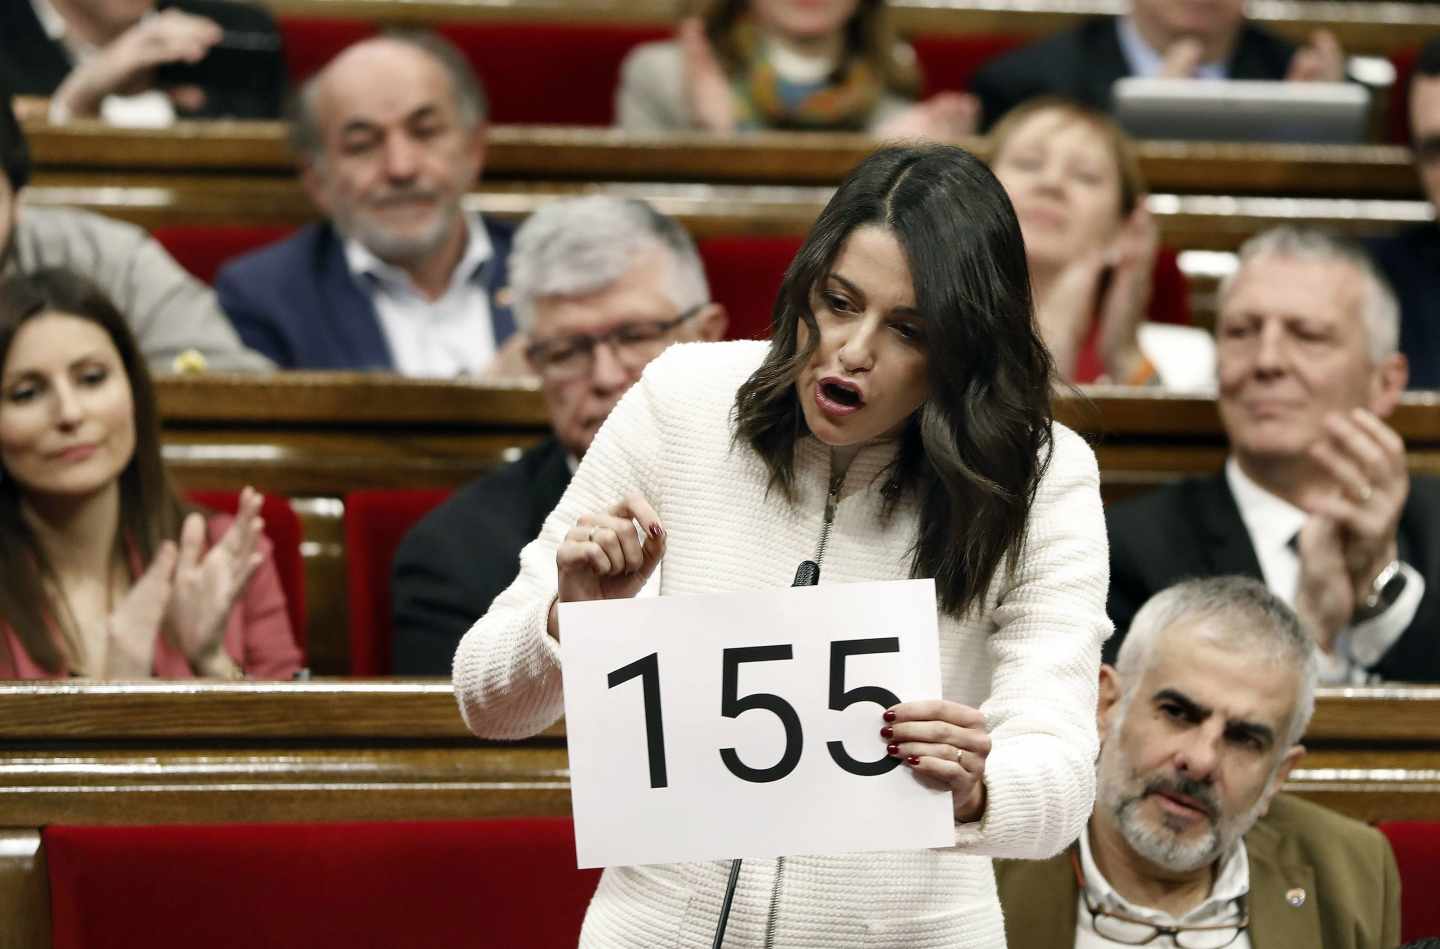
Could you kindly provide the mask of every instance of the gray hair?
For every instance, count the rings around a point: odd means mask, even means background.
[[[1252,653],[1255,660],[1297,668],[1301,679],[1283,749],[1298,744],[1313,715],[1320,657],[1313,637],[1292,609],[1256,579],[1239,576],[1222,576],[1182,581],[1152,596],[1137,612],[1122,643],[1116,663],[1124,691],[1120,702],[1126,707],[1150,663],[1159,637],[1184,619],[1215,618],[1228,620],[1219,630],[1227,645]]]
[[[551,296],[572,296],[599,291],[624,275],[643,252],[659,247],[669,251],[667,293],[679,311],[710,302],[708,283],[695,244],[683,227],[642,200],[597,194],[556,200],[534,212],[517,231],[509,260],[509,278],[513,312],[520,329],[528,331],[534,324],[536,299]]]
[[[1239,267],[1222,281],[1219,288],[1219,298],[1222,308],[1237,276],[1247,263],[1262,257],[1272,256],[1307,261],[1349,264],[1358,271],[1364,282],[1361,307],[1368,337],[1371,361],[1376,364],[1398,350],[1399,324],[1399,305],[1391,288],[1362,247],[1353,242],[1313,228],[1282,225],[1262,232],[1246,241],[1239,250]]]
[[[450,81],[460,122],[467,131],[472,131],[485,121],[488,111],[488,102],[484,86],[461,51],[452,43],[432,31],[409,29],[388,29],[375,38],[365,39],[354,45],[382,40],[406,45],[418,50],[440,65]],[[328,64],[303,83],[290,105],[290,143],[293,153],[301,158],[312,161],[323,156],[324,138],[315,106],[319,85],[329,68]]]

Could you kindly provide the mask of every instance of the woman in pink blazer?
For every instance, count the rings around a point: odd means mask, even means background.
[[[151,677],[289,678],[301,664],[259,515],[261,495],[245,488],[235,518],[187,510],[176,493],[160,459],[158,410],[150,378],[123,317],[93,284],[64,270],[45,270],[0,281],[0,678],[86,677],[127,679]]]

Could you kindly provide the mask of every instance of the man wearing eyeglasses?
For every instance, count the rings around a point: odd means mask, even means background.
[[[1391,236],[1371,242],[1371,254],[1392,285],[1401,306],[1400,348],[1410,361],[1409,387],[1415,389],[1440,389],[1440,225],[1430,217],[1440,206],[1440,36],[1427,43],[1418,55],[1409,89],[1409,114],[1416,169],[1430,204],[1424,219]]]
[[[704,270],[692,240],[677,223],[640,201],[598,195],[557,201],[536,212],[517,232],[510,259],[510,292],[515,317],[526,342],[525,356],[540,382],[554,435],[516,461],[467,486],[417,524],[400,546],[394,565],[394,672],[404,675],[449,675],[454,651],[462,635],[516,577],[520,548],[536,537],[603,421],[648,363],[673,342],[721,339],[727,324],[724,308],[710,301]]]
[[[1101,740],[1095,811],[1080,839],[1059,857],[1037,862],[998,861],[996,871],[1010,949],[1111,949],[1124,946],[1189,949],[1390,949],[1399,941],[1399,881],[1394,856],[1380,831],[1277,790],[1305,751],[1299,743],[1313,711],[1318,667],[1317,646],[1291,610],[1256,579],[1225,576],[1181,582],[1154,595],[1137,613],[1114,666],[1102,666],[1098,717]]]

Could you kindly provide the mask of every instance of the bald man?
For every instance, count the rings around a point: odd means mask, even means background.
[[[354,44],[336,57],[301,90],[292,135],[306,192],[329,219],[303,229],[291,238],[235,260],[221,271],[216,282],[220,301],[245,343],[288,369],[384,370],[431,378],[495,374],[500,353],[514,333],[514,319],[496,295],[507,283],[506,264],[511,238],[510,228],[461,211],[462,198],[481,173],[485,148],[485,100],[482,87],[457,49],[429,33],[395,33]]]

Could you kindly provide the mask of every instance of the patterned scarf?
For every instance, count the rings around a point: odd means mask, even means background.
[[[736,23],[734,41],[743,61],[740,70],[732,80],[739,128],[751,128],[820,131],[860,131],[864,129],[882,94],[882,84],[871,64],[849,55],[829,78],[806,93],[807,84],[793,83],[783,79],[766,57],[764,40],[749,19]],[[799,101],[792,101],[797,90],[803,93]]]

